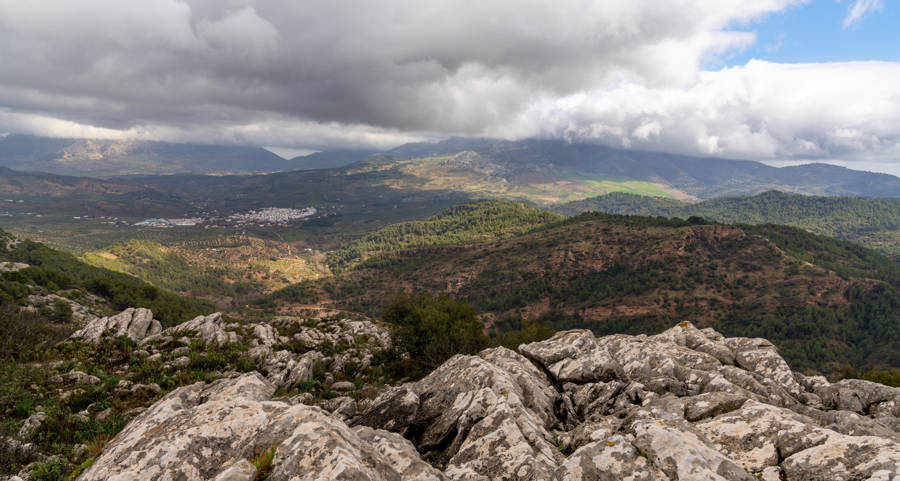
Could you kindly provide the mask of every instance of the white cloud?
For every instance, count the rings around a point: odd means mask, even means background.
[[[454,135],[521,137],[537,136],[590,139],[628,147],[684,153],[765,159],[805,158],[838,155],[845,159],[897,157],[900,140],[900,68],[895,62],[785,65],[757,61],[717,71],[702,70],[711,60],[756,42],[751,22],[804,0],[564,0],[422,1],[380,0],[283,2],[276,0],[33,0],[0,0],[0,130],[52,135],[137,137],[160,140],[244,143],[288,148],[387,147],[404,142]],[[859,17],[879,6],[879,1],[858,0],[849,11],[864,3]]]
[[[786,65],[752,60],[745,66],[703,73],[695,84],[679,88],[655,88],[633,82],[562,98],[546,97],[534,103],[511,123],[493,131],[495,135],[514,137],[540,136],[591,139],[618,146],[702,155],[760,159],[789,158],[853,157],[863,153],[895,157],[900,136],[900,83],[885,79],[900,79],[900,64],[873,62]]]
[[[847,13],[842,23],[844,29],[853,28],[859,25],[866,16],[872,13],[883,9],[883,0],[855,0],[848,8]]]

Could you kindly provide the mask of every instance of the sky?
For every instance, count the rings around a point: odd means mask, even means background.
[[[0,0],[0,132],[50,136],[137,139],[256,145],[284,151],[311,151],[332,148],[388,148],[407,142],[466,136],[514,139],[537,137],[601,143],[615,147],[783,163],[824,160],[852,167],[900,173],[900,5],[884,0],[487,0],[472,3],[449,0],[305,0],[301,2],[263,0]]]

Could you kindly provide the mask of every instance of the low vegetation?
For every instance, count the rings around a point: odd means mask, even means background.
[[[301,283],[278,292],[257,307],[271,310],[290,303],[331,302],[335,307],[377,315],[384,303],[394,292],[419,289],[434,293],[448,291],[481,312],[495,337],[515,325],[504,319],[524,318],[553,329],[588,328],[599,334],[656,332],[683,319],[713,327],[730,336],[757,336],[772,339],[795,369],[832,374],[847,364],[859,369],[900,367],[900,291],[896,264],[887,257],[857,245],[782,226],[728,226],[711,223],[699,217],[680,219],[623,216],[595,213],[551,223],[521,236],[466,245],[426,247],[372,258],[332,278]]]
[[[216,300],[221,307],[231,307],[299,281],[329,275],[324,263],[324,255],[292,246],[288,243],[266,240],[249,236],[229,236],[220,238],[188,240],[166,245],[151,241],[135,240],[114,244],[102,249],[86,253],[82,260],[92,265],[130,274],[159,287],[185,294]]]
[[[421,221],[410,221],[390,225],[351,242],[328,255],[328,264],[335,269],[347,268],[371,257],[413,248],[459,245],[502,239],[520,235],[543,225],[561,220],[560,216],[524,203],[490,200],[467,205],[456,206]]]
[[[742,224],[772,224],[787,225],[843,240],[849,240],[900,259],[900,201],[893,198],[827,197],[792,194],[775,191],[770,191],[755,196],[719,198],[692,204],[666,198],[615,193],[557,205],[552,210],[568,215],[575,215],[590,211],[630,215],[680,217],[698,216],[719,222]]]
[[[213,306],[206,301],[180,296],[169,291],[155,287],[132,276],[85,264],[72,255],[29,240],[20,240],[14,243],[9,235],[0,231],[0,261],[23,263],[30,267],[0,275],[0,301],[19,302],[33,292],[46,294],[75,290],[67,294],[77,297],[88,293],[106,301],[112,310],[118,311],[131,307],[145,307],[153,310],[159,320],[170,325],[213,310]]]

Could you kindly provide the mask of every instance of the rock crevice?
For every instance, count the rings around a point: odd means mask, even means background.
[[[560,332],[548,340],[520,346],[518,352],[503,348],[488,349],[476,355],[456,355],[422,380],[384,389],[369,402],[342,397],[323,404],[327,410],[272,396],[277,384],[270,375],[251,373],[205,385],[200,383],[173,391],[130,423],[79,479],[193,480],[220,479],[230,471],[244,472],[246,460],[277,444],[270,480],[491,480],[743,480],[764,479],[805,480],[900,480],[900,390],[855,379],[836,382],[792,372],[771,343],[762,339],[726,338],[712,330],[682,323],[656,336],[615,335],[598,338],[585,331]],[[253,330],[257,349],[270,349],[278,343],[279,328]],[[198,328],[220,338],[218,330]]]

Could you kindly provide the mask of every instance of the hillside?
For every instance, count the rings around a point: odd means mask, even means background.
[[[385,153],[407,172],[418,177],[425,183],[452,184],[454,179],[441,180],[451,173],[473,185],[472,178],[481,178],[483,186],[478,189],[492,189],[495,194],[518,198],[525,196],[534,202],[550,204],[587,197],[592,193],[626,192],[680,198],[706,199],[732,195],[751,195],[774,189],[813,195],[849,195],[871,197],[900,197],[900,178],[889,175],[857,171],[831,165],[815,164],[778,168],[752,161],[692,157],[660,153],[616,149],[598,145],[546,140],[503,141],[486,139],[450,139],[436,144],[409,144]]]
[[[181,215],[191,207],[176,195],[131,182],[118,180],[114,181],[32,172],[21,172],[0,166],[0,196],[4,201],[0,209],[14,215],[18,214],[35,213],[53,215],[106,215],[136,217],[150,213],[154,213],[160,216]]]
[[[324,169],[342,167],[346,165],[361,161],[378,153],[377,151],[360,149],[338,149],[316,152],[311,154],[295,157],[290,160],[293,169],[301,170]]]
[[[107,180],[19,172],[0,167],[0,211],[4,227],[80,253],[132,238],[162,242],[183,240],[174,235],[142,234],[132,225],[147,218],[218,218],[262,208],[315,208],[322,212],[314,221],[251,235],[280,240],[309,242],[321,250],[334,250],[349,241],[395,222],[423,219],[455,204],[489,198],[528,202],[547,207],[615,192],[679,199],[696,199],[723,195],[754,194],[775,188],[808,194],[877,196],[900,195],[900,179],[887,175],[858,172],[831,166],[811,165],[779,169],[755,162],[695,158],[619,150],[595,145],[532,140],[516,141],[453,139],[433,144],[411,144],[339,168],[298,170],[252,175],[211,175],[185,174],[137,176]],[[894,232],[847,224],[847,228],[815,231],[850,239],[857,235],[865,238],[868,245],[884,249],[896,241]],[[239,233],[225,229],[207,233],[194,230],[185,235],[209,237]],[[778,221],[796,218],[787,208]],[[341,162],[367,152],[351,152]],[[119,218],[85,220],[86,216]],[[221,224],[209,222],[210,228],[221,229]],[[319,157],[327,160],[331,154],[324,151]],[[846,221],[835,219],[835,227]]]
[[[854,242],[880,251],[896,258],[900,257],[900,199],[807,196],[774,191],[770,191],[751,197],[727,197],[690,204],[670,199],[615,193],[554,206],[553,210],[566,215],[574,215],[590,211],[632,215],[679,217],[698,216],[723,223],[762,224],[780,224],[802,228],[811,232]]]
[[[28,240],[19,240],[0,229],[0,329],[0,358],[16,357],[26,354],[30,348],[42,343],[57,340],[59,335],[68,335],[74,327],[91,319],[130,307],[143,307],[155,310],[158,318],[164,325],[171,325],[212,310],[213,305],[205,301],[180,296],[128,275],[88,265],[71,255]]]
[[[345,268],[372,257],[413,248],[468,244],[502,239],[525,233],[538,227],[561,219],[561,217],[526,204],[501,201],[483,201],[472,204],[453,207],[421,221],[410,221],[391,225],[361,237],[328,254],[328,264],[333,268]]]
[[[96,177],[128,175],[168,174],[190,172],[212,173],[219,172],[261,172],[292,169],[296,164],[262,148],[251,147],[190,144],[181,144],[161,142],[76,139],[58,139],[19,135],[10,135],[0,139],[0,165],[18,170],[35,171],[58,174]]]
[[[218,305],[225,308],[307,279],[315,279],[329,274],[322,254],[305,251],[285,243],[248,236],[233,236],[207,239],[188,240],[165,245],[151,241],[132,240],[85,253],[82,259],[88,264],[130,274],[154,285],[187,295],[214,300]]]
[[[519,328],[523,317],[556,328],[589,328],[599,333],[654,331],[683,318],[735,335],[769,336],[795,368],[830,372],[844,364],[858,366],[900,366],[900,292],[900,271],[894,262],[870,250],[787,227],[705,225],[701,218],[684,221],[594,214],[573,218],[514,238],[462,246],[419,248],[373,258],[333,278],[301,283],[276,293],[267,308],[290,310],[293,304],[323,303],[375,314],[392,294],[405,290],[448,291],[488,314],[489,328],[500,330]]]

